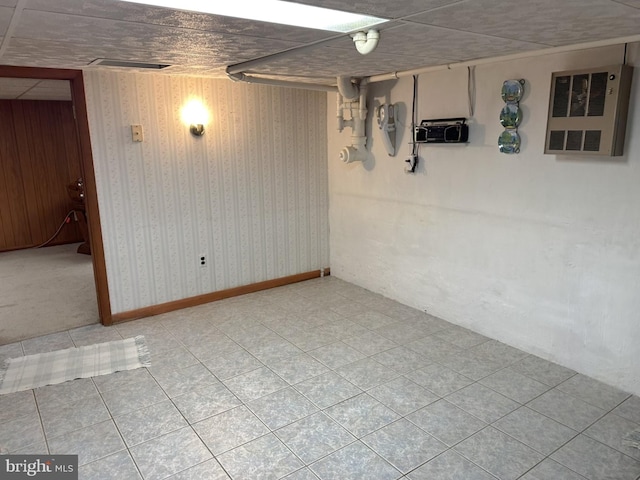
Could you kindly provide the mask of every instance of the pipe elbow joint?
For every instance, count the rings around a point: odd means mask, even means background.
[[[372,29],[367,32],[362,31],[355,33],[352,37],[357,50],[361,55],[366,55],[374,51],[377,46],[380,37],[380,33],[376,30]]]
[[[338,76],[337,79],[337,85],[338,91],[343,98],[347,101],[352,101],[358,98],[360,92],[358,86],[351,81],[351,77],[347,76]]]
[[[246,76],[242,73],[231,73],[229,69],[229,67],[227,67],[226,72],[227,76],[233,81],[244,81],[246,80]]]

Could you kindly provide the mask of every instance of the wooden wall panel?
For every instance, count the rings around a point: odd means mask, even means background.
[[[11,106],[8,102],[0,102],[0,251],[31,245],[31,237],[26,206],[24,199],[25,195],[22,180],[22,175],[18,156],[16,139]]]
[[[6,100],[0,104],[8,104],[15,138],[15,148],[7,147],[7,159],[3,155],[2,170],[6,170],[5,164],[12,164],[8,157],[15,154],[20,168],[23,209],[27,211],[24,220],[28,225],[30,236],[28,243],[2,244],[0,250],[15,249],[36,246],[46,241],[54,234],[69,211],[73,209],[71,201],[67,193],[67,186],[81,176],[80,156],[71,102]],[[82,241],[82,237],[77,225],[73,222],[64,227],[52,245]],[[8,209],[3,202],[0,206],[3,212]],[[2,229],[7,229],[3,221]]]

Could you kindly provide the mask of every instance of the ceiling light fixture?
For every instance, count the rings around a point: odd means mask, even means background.
[[[213,1],[191,0],[122,0],[128,2],[155,6],[179,10],[184,10],[286,25],[346,33],[357,31],[387,22],[388,19],[301,4],[279,0],[249,0]]]

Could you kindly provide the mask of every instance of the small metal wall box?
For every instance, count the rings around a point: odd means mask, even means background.
[[[549,154],[573,154],[611,156],[619,156],[623,154],[623,150],[633,71],[633,67],[625,65],[612,66],[552,73],[547,128],[544,153]]]

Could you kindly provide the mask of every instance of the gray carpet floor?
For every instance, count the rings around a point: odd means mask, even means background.
[[[78,244],[71,244],[38,249],[28,249],[0,253],[0,345],[6,344],[29,338],[82,326],[98,323],[98,315],[91,256],[76,253]]]

